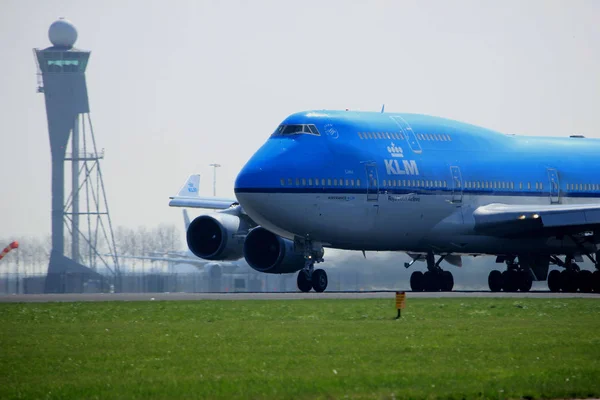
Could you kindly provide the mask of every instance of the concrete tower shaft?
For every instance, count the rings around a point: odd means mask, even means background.
[[[52,156],[52,245],[53,251],[60,251],[61,256],[64,251],[64,230],[63,217],[65,200],[64,185],[64,162],[68,143],[72,132],[76,135],[78,131],[77,127],[80,114],[89,113],[89,108],[85,72],[89,58],[91,52],[68,48],[53,47],[42,50],[35,49],[36,57],[43,82],[43,91],[45,99],[51,152]],[[74,176],[78,177],[78,171],[74,168]],[[74,137],[73,144],[79,141]]]

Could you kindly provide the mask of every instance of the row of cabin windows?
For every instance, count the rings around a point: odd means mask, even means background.
[[[383,180],[383,187],[423,187],[444,188],[448,187],[447,181],[435,180]]]
[[[427,141],[450,141],[452,140],[451,136],[450,136],[446,134],[423,134],[417,133],[416,136],[418,140]]]
[[[325,186],[360,187],[361,183],[360,179],[328,178],[287,178],[287,180],[281,177],[280,182],[281,186]]]
[[[492,181],[494,182],[482,181],[467,181],[465,184],[465,188],[472,189],[514,189],[514,182],[500,182]],[[572,191],[600,191],[600,184],[567,184],[565,189]],[[521,181],[518,186],[521,191],[525,185],[528,190],[544,190],[544,186],[543,182],[534,182],[534,184],[527,182],[526,185]],[[553,183],[555,190],[559,190],[557,184]],[[461,184],[457,182],[459,188]]]
[[[394,132],[358,132],[359,139],[389,139],[404,140],[405,138],[402,133]],[[415,137],[419,140],[426,141],[451,141],[452,139],[450,135],[444,134],[422,134],[418,133]]]
[[[600,184],[567,184],[567,190],[576,191],[600,191]]]
[[[392,132],[358,132],[358,135],[360,139],[389,139],[404,140],[404,136],[402,133]]]
[[[281,177],[280,182],[282,186],[325,186],[360,187],[361,183],[360,179],[328,178],[287,178],[287,180]],[[390,180],[384,179],[382,182],[384,187],[421,187],[448,188],[448,182],[440,180]],[[486,181],[466,181],[463,188],[470,189],[508,189],[513,190],[515,186],[514,182]],[[567,190],[574,191],[600,191],[600,184],[567,184]],[[533,186],[530,181],[525,184],[521,181],[518,186],[521,191],[526,186],[528,190],[543,190],[544,186],[542,182],[534,182]],[[378,182],[375,179],[371,184],[376,187]],[[456,181],[457,187],[461,187],[461,183]]]
[[[465,188],[470,189],[515,189],[515,182],[495,181],[466,181],[465,184]],[[543,182],[534,182],[534,190],[543,190]],[[526,183],[527,190],[532,190],[532,185],[530,181]],[[522,190],[524,187],[524,183],[520,182],[518,186],[519,190]],[[459,188],[461,183],[458,183]]]
[[[484,181],[465,181],[465,188],[472,189],[514,189],[514,182]],[[460,182],[457,182],[457,184],[460,188]],[[522,182],[520,187],[522,190]]]

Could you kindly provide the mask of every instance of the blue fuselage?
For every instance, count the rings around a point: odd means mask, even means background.
[[[596,173],[599,169],[600,140],[581,138],[530,137],[504,134],[467,124],[440,118],[421,115],[340,111],[308,111],[290,115],[248,162],[238,176],[235,185],[236,196],[246,213],[260,225],[286,238],[307,237],[331,247],[361,250],[390,250],[452,252],[470,254],[501,254],[509,252],[539,251],[557,254],[568,252],[569,245],[560,238],[543,237],[498,239],[476,234],[472,212],[478,207],[492,203],[515,204],[562,204],[599,203],[600,181]]]

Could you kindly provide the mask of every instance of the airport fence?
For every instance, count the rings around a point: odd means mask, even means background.
[[[118,276],[96,274],[93,278],[88,274],[64,273],[45,275],[21,273],[0,273],[0,294],[39,294],[51,292],[62,293],[150,293],[183,292],[195,293],[212,292],[284,292],[297,291],[296,280],[297,274],[286,274],[278,275],[257,273],[250,271],[246,273],[226,274],[216,278],[204,273],[123,273]],[[380,289],[407,289],[408,282],[397,277],[393,279],[387,276],[376,276],[358,271],[329,270],[329,291],[362,291]]]

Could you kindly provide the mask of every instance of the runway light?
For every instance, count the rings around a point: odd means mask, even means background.
[[[519,220],[523,220],[527,217],[524,215],[522,215],[518,217]]]
[[[537,214],[533,214],[533,218],[536,219],[540,218],[539,217],[539,215]]]

